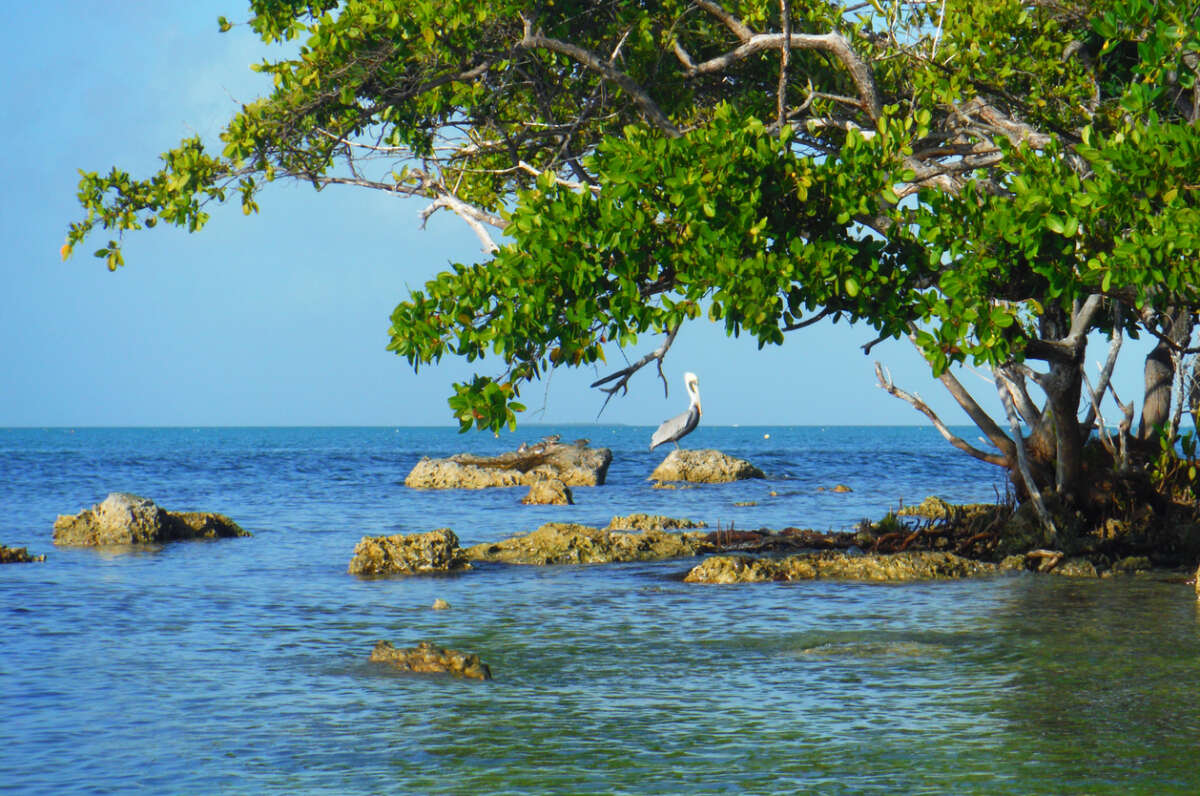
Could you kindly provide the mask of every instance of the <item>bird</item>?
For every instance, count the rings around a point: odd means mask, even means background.
[[[685,384],[689,394],[690,401],[688,409],[679,415],[663,422],[651,437],[650,450],[667,442],[674,442],[678,450],[678,441],[696,428],[702,414],[697,377],[694,373],[688,372],[684,374]]]

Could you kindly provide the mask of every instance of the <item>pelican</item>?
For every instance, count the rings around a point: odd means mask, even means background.
[[[663,422],[651,437],[650,450],[667,442],[674,442],[679,449],[678,441],[696,428],[702,415],[697,376],[688,371],[684,376],[685,384],[689,394],[690,401],[688,409],[679,415]]]

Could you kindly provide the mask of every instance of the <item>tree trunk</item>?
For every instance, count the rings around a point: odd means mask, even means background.
[[[1146,357],[1144,369],[1145,392],[1141,419],[1139,425],[1138,437],[1143,440],[1151,439],[1170,419],[1172,389],[1175,373],[1172,346],[1161,339]],[[1162,331],[1171,341],[1182,347],[1186,345],[1191,333],[1191,315],[1181,311],[1173,320],[1169,311],[1161,320]]]

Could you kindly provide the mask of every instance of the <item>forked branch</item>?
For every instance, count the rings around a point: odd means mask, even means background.
[[[607,404],[617,392],[627,393],[629,380],[638,371],[651,362],[657,362],[658,377],[664,382],[664,394],[668,394],[668,382],[662,371],[662,362],[675,340],[681,325],[677,325],[668,331],[666,338],[661,345],[635,362],[624,368],[591,383],[589,387],[601,389],[607,396],[598,414],[602,413]],[[616,382],[608,387],[601,386],[611,382]]]

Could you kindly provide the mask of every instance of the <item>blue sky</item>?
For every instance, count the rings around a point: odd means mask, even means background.
[[[0,426],[177,425],[450,425],[449,385],[470,375],[472,366],[449,360],[414,374],[405,361],[385,351],[390,312],[396,303],[446,265],[480,258],[477,240],[459,220],[439,214],[421,231],[418,214],[424,204],[349,188],[315,192],[306,186],[274,184],[261,196],[261,214],[245,219],[237,206],[215,210],[208,226],[196,235],[163,228],[126,237],[126,266],[111,274],[86,246],[64,264],[58,254],[68,223],[77,218],[77,169],[106,170],[115,164],[141,177],[155,168],[158,154],[194,132],[211,141],[237,106],[267,90],[267,81],[247,67],[272,53],[243,28],[219,35],[215,18],[245,19],[245,0],[214,2],[53,2],[12,4],[0,34],[5,80],[0,82],[0,124],[7,178],[0,194],[0,231],[8,249],[0,264]],[[687,369],[699,374],[706,424],[923,424],[924,417],[876,387],[872,364],[877,358],[890,367],[900,387],[919,393],[951,423],[967,422],[906,341],[882,343],[867,358],[858,347],[872,337],[869,329],[826,324],[792,334],[785,345],[759,351],[750,339],[729,340],[717,325],[701,321],[683,329],[664,369],[673,382],[669,399],[649,369],[635,377],[630,395],[613,399],[599,421],[653,425],[687,406],[680,374]],[[594,423],[604,396],[586,385],[608,369],[559,372],[524,392],[528,422]],[[1140,398],[1140,363],[1127,355],[1116,385],[1125,400]],[[987,407],[998,407],[992,382],[968,372],[960,376]],[[627,354],[634,359],[659,343],[647,338]],[[1103,358],[1103,346],[1093,345],[1088,359]]]

